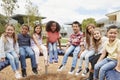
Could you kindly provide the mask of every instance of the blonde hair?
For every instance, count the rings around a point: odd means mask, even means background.
[[[95,39],[93,35],[92,42],[92,44],[95,50],[95,52],[98,52],[98,48],[101,44],[102,42],[101,38],[98,40]],[[99,31],[102,36],[101,29],[97,28],[96,29],[95,27],[94,31]]]
[[[7,41],[7,35],[5,31],[2,35],[4,42],[5,44]],[[15,33],[15,32],[14,32],[12,37],[14,42],[15,45],[17,41],[17,37]],[[6,24],[5,26],[5,30],[6,30],[8,26],[13,27],[14,31],[15,29],[15,27],[11,24]]]
[[[91,34],[88,30],[88,27],[91,26],[94,28],[95,28],[95,25],[91,23],[87,25],[86,28],[86,34],[85,32],[86,37],[86,41],[88,49],[89,49],[90,45],[90,38]]]

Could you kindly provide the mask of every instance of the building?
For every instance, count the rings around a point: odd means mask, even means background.
[[[110,13],[106,14],[107,18],[103,18],[97,21],[96,20],[98,27],[104,28],[102,29],[106,28],[111,25],[117,25],[120,29],[120,10]]]

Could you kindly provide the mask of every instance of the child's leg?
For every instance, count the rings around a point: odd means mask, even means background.
[[[49,62],[52,63],[53,63],[53,47],[52,43],[50,43],[48,44],[49,52]]]
[[[71,45],[67,50],[65,54],[64,55],[62,62],[62,65],[65,65],[67,61],[69,54],[74,50],[75,46]]]
[[[78,46],[74,49],[72,62],[72,67],[74,67],[75,69],[77,61],[79,52],[80,52],[80,46]]]
[[[88,51],[85,56],[85,68],[89,68],[89,57],[95,54],[96,53],[92,50],[90,51]]]
[[[108,63],[108,61],[106,57],[105,59],[104,59],[101,61],[95,64],[94,69],[94,76],[93,74],[94,79],[98,79],[99,71],[99,70],[104,64]]]
[[[19,59],[17,53],[14,52],[16,51],[12,51],[11,53],[14,58],[17,71],[18,69],[19,71]]]
[[[48,55],[47,48],[43,45],[41,45],[42,51],[43,49],[43,54],[45,62],[45,65],[48,65]]]
[[[99,75],[99,80],[104,80],[105,76],[105,73],[109,70],[110,70],[114,69],[117,64],[117,61],[116,60],[112,60],[108,59],[109,62],[105,64],[100,68]]]
[[[33,46],[32,48],[35,54],[36,62],[38,65],[39,63],[39,56],[40,52],[38,47],[37,46]]]
[[[57,42],[53,43],[53,47],[54,55],[54,61],[57,62],[58,62],[58,54],[57,47],[57,43],[55,43]]]
[[[25,47],[26,51],[30,57],[31,58],[32,68],[37,68],[36,59],[35,60],[35,55],[31,47],[27,46],[26,45],[26,49]]]
[[[20,58],[21,66],[22,69],[26,69],[26,58],[25,60],[26,56],[26,53],[24,48],[22,47],[21,46],[19,50],[20,54]]]
[[[10,51],[10,53],[6,53],[6,57],[9,59],[10,63],[11,66],[13,71],[16,71],[17,70],[16,67],[14,58],[11,53]]]
[[[80,56],[78,67],[81,68],[82,67],[83,59],[87,53],[89,51],[87,50],[86,50],[83,52],[82,53]]]
[[[37,70],[40,70],[39,61],[39,56],[40,52],[38,47],[37,46],[33,46],[32,48],[35,54],[35,57],[37,66]]]

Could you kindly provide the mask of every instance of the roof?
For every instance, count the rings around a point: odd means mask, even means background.
[[[18,23],[23,24],[24,22],[24,18],[22,17],[27,17],[29,15],[17,14],[10,17],[18,21]],[[43,17],[35,16],[38,18],[45,19],[47,17]]]
[[[115,15],[118,13],[120,13],[120,10],[106,14],[106,16]]]

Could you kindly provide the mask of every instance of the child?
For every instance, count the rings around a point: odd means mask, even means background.
[[[49,63],[52,64],[53,62],[54,61],[56,63],[58,63],[58,58],[57,45],[57,40],[59,44],[59,46],[60,50],[61,49],[61,45],[60,40],[61,37],[59,32],[60,30],[60,26],[57,22],[53,21],[49,21],[46,25],[47,37],[47,44],[49,56]],[[53,59],[54,59],[54,60],[53,60]]]
[[[65,65],[67,62],[68,57],[70,53],[72,53],[73,50],[73,55],[72,66],[70,72],[67,73],[72,74],[73,74],[76,66],[78,55],[80,51],[80,44],[82,47],[83,43],[83,40],[82,42],[83,38],[83,34],[80,30],[80,23],[76,21],[72,23],[72,27],[74,32],[75,33],[71,34],[70,39],[67,45],[67,49],[64,55],[62,63],[59,68],[58,71],[62,71],[65,66]]]
[[[21,32],[22,33],[18,34],[18,41],[20,49],[20,59],[22,71],[22,76],[25,77],[27,76],[26,71],[26,59],[25,61],[26,56],[29,56],[31,58],[32,70],[35,74],[38,74],[37,69],[36,61],[34,52],[33,51],[31,47],[29,46],[31,46],[30,41],[31,38],[30,37],[28,33],[29,29],[28,25],[22,25],[21,28]]]
[[[19,49],[17,40],[15,32],[15,29],[13,25],[11,24],[7,24],[5,27],[5,33],[2,34],[0,41],[0,52],[1,56],[0,57],[2,61],[5,61],[5,57],[8,58],[9,61],[13,71],[15,72],[15,76],[17,79],[21,78],[21,76],[18,70],[19,70]]]
[[[40,70],[40,68],[38,64],[39,64],[39,56],[40,52],[43,53],[44,57],[44,61],[46,66],[48,65],[48,54],[47,49],[42,43],[42,28],[40,24],[39,24],[34,27],[34,31],[31,42],[31,46],[33,50],[35,53],[37,66],[38,70]]]
[[[94,66],[99,58],[102,52],[105,42],[107,39],[107,37],[102,37],[102,34],[100,29],[99,28],[95,28],[94,32],[93,33],[92,43],[95,50],[95,54],[89,58],[90,60],[91,65],[92,69],[91,67],[92,71],[94,68]],[[91,71],[90,73],[89,76],[90,74],[89,79],[92,80],[93,80],[93,74]]]
[[[92,35],[95,27],[96,26],[92,24],[88,24],[86,28],[86,38],[85,42],[86,40],[85,46],[86,46],[85,50],[81,53],[79,53],[80,57],[78,68],[79,68],[76,73],[77,76],[82,70],[82,64],[84,57],[85,59],[85,69],[82,74],[82,76],[86,76],[86,75],[89,71],[89,57],[93,55],[94,55],[95,52],[93,47],[92,44],[92,38],[93,36]]]
[[[117,64],[117,57],[119,53],[120,55],[120,40],[118,39],[117,38],[118,30],[117,26],[114,25],[110,26],[109,27],[107,30],[107,37],[110,39],[106,41],[102,54],[99,59],[97,63],[96,65],[95,63],[94,72],[94,80],[98,80],[99,77],[99,80],[104,80],[105,76],[105,73],[109,70],[114,69]],[[106,55],[107,52],[108,54],[107,58],[103,59]]]

